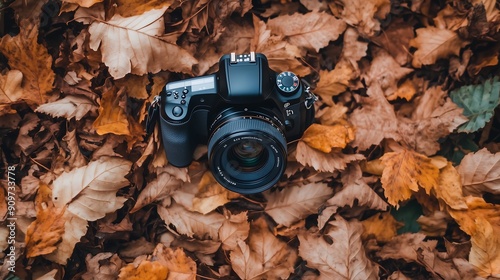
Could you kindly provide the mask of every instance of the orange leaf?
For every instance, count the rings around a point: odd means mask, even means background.
[[[9,35],[4,36],[0,42],[0,51],[8,58],[10,67],[21,71],[24,77],[22,85],[24,92],[23,99],[27,100],[36,105],[42,104],[47,101],[46,94],[52,90],[55,77],[55,75],[51,68],[52,64],[52,58],[45,47],[37,43],[38,35],[38,26],[31,23],[27,20],[22,20],[20,26],[20,33],[13,37]]]
[[[332,151],[332,148],[345,148],[348,143],[354,140],[355,134],[354,129],[350,125],[346,124],[337,124],[330,126],[323,125],[319,124],[312,124],[305,132],[302,138],[302,140],[311,147],[319,150],[325,153],[328,153]]]
[[[404,150],[400,152],[389,152],[384,154],[381,158],[382,162],[385,166],[381,179],[382,185],[385,191],[385,195],[391,205],[398,207],[398,202],[411,198],[412,192],[417,192],[420,185],[429,194],[432,188],[436,187],[438,183],[439,171],[437,167],[432,164],[430,159],[425,156],[409,150]]]
[[[27,257],[34,257],[48,254],[56,250],[56,246],[61,240],[65,230],[65,221],[62,217],[65,211],[65,208],[57,208],[53,205],[51,197],[52,195],[52,190],[46,185],[42,183],[39,188],[37,196],[35,200],[35,205],[37,213],[37,219],[29,225],[26,235],[26,243]]]
[[[167,278],[168,273],[168,269],[163,265],[158,262],[154,262],[143,260],[137,267],[132,263],[129,264],[121,269],[119,274],[118,279],[135,280],[141,280],[145,279],[152,280],[163,280]]]

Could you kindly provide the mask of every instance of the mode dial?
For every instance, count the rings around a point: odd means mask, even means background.
[[[276,83],[279,89],[279,90],[288,95],[289,95],[295,92],[298,88],[300,83],[299,82],[299,78],[292,72],[287,71],[281,73],[277,76]]]

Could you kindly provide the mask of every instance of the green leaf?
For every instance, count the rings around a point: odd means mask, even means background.
[[[454,103],[456,103],[459,107],[464,108],[463,115],[467,117],[469,121],[461,125],[458,129],[459,132],[468,132],[466,133],[474,132],[484,127],[494,114],[494,110],[500,102],[500,84],[499,77],[497,76],[492,79],[487,80],[483,85],[470,85],[461,87],[451,92],[450,95]]]
[[[410,200],[410,201],[396,210],[395,208],[391,210],[391,213],[396,220],[400,222],[404,223],[404,226],[398,229],[397,234],[401,234],[409,232],[411,233],[415,233],[420,231],[420,226],[417,221],[420,216],[424,214],[421,206],[416,200]]]

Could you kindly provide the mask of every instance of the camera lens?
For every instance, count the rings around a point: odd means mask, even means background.
[[[286,159],[286,141],[280,128],[269,121],[261,119],[255,118],[236,117],[225,121],[212,133],[208,142],[208,148],[210,168],[216,179],[221,185],[233,191],[245,194],[255,193],[263,191],[271,187],[276,184],[284,172]]]

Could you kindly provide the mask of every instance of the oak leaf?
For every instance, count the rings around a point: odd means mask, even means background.
[[[68,95],[68,96],[53,102],[47,103],[41,105],[36,108],[35,112],[38,112],[48,114],[54,117],[64,117],[69,120],[73,118],[78,121],[82,119],[86,115],[90,112],[97,112],[97,107],[95,103],[89,99],[83,96]]]
[[[317,52],[322,48],[328,45],[330,41],[334,41],[343,33],[346,28],[346,23],[326,13],[312,12],[304,14],[296,13],[292,15],[286,15],[275,18],[268,21],[267,25],[271,30],[273,34],[284,35],[287,40],[292,44],[296,46],[314,50]]]
[[[123,197],[117,197],[116,192],[123,187],[129,185],[129,181],[124,177],[130,170],[132,163],[124,159],[116,157],[108,157],[104,156],[97,160],[91,162],[86,166],[76,168],[69,172],[65,172],[55,179],[53,183],[53,203],[58,207],[62,207],[67,206],[68,211],[86,220],[93,221],[103,217],[108,213],[113,212],[122,207],[126,199]]]
[[[339,123],[340,124],[331,125],[313,124],[307,128],[302,137],[301,140],[307,144],[311,147],[321,151],[325,153],[330,153],[332,150],[332,148],[345,148],[348,143],[354,140],[355,131],[349,124],[345,124]]]
[[[297,254],[293,249],[289,247],[287,243],[279,239],[272,234],[263,218],[259,218],[251,224],[251,231],[247,243],[241,240],[237,241],[238,245],[235,250],[231,251],[230,258],[232,264],[232,268],[241,279],[287,279],[291,272],[293,272],[293,266],[297,258]]]
[[[296,160],[300,163],[305,166],[312,166],[315,170],[323,172],[331,172],[340,171],[344,170],[349,162],[363,160],[364,156],[360,154],[346,154],[336,151],[329,153],[324,153],[310,147],[305,143],[303,141],[299,141],[297,145],[296,156]]]
[[[161,172],[163,173],[158,174],[156,179],[149,182],[146,186],[140,193],[135,204],[134,208],[130,210],[131,214],[137,211],[143,207],[155,201],[161,200],[172,195],[174,191],[178,189],[181,185],[181,181],[177,180],[174,176],[166,172]]]
[[[177,203],[173,203],[168,207],[164,207],[158,204],[157,209],[158,213],[165,223],[174,225],[178,233],[191,237],[195,236],[201,239],[207,239],[218,240],[218,232],[225,219],[224,216],[216,212],[212,212],[205,215],[195,212],[189,211]]]
[[[439,59],[445,59],[452,55],[458,56],[461,48],[468,44],[468,42],[461,39],[456,32],[445,29],[441,29],[430,26],[425,28],[420,28],[416,30],[417,37],[410,41],[410,46],[417,48],[417,51],[414,53],[412,63],[413,67],[420,68],[424,65],[434,64]]]
[[[489,152],[487,149],[483,148],[475,153],[470,153],[465,156],[457,168],[458,173],[460,174],[461,180],[465,193],[477,196],[481,196],[485,191],[494,194],[500,194],[500,152],[494,154]]]
[[[164,32],[164,24],[163,15],[167,7],[157,9],[153,9],[136,16],[126,17],[116,14],[109,21],[95,21],[89,26],[90,40],[90,46],[92,50],[96,51],[100,48],[102,55],[102,60],[109,68],[109,73],[116,79],[123,78],[126,74],[130,73],[138,75],[143,75],[149,72],[156,73],[162,70],[167,70],[177,72],[191,73],[193,64],[197,62],[188,52],[178,46],[167,41],[161,37]]]
[[[20,33],[13,37],[10,35],[3,36],[0,42],[0,51],[6,56],[9,61],[9,66],[13,69],[21,71],[23,75],[22,87],[24,92],[24,99],[35,105],[43,104],[48,100],[47,95],[52,89],[55,78],[55,74],[52,70],[52,58],[45,47],[37,43],[38,35],[38,26],[31,23],[27,20],[22,20],[20,26]]]
[[[238,245],[238,241],[242,240],[246,240],[249,234],[250,226],[247,220],[247,211],[236,214],[232,214],[227,211],[226,218],[219,230],[219,237],[222,243],[222,248],[225,250],[234,250]]]
[[[144,260],[137,266],[133,263],[127,265],[120,269],[120,274],[118,275],[118,279],[123,280],[141,280],[145,279],[156,280],[162,280],[167,279],[168,269],[163,265],[156,261],[150,262],[152,261]]]
[[[361,240],[362,226],[359,222],[355,221],[348,222],[337,214],[336,220],[329,223],[331,227],[325,232],[325,236],[334,242],[327,242],[323,236],[317,232],[310,230],[298,235],[299,243],[299,255],[307,262],[307,266],[318,270],[320,274],[317,279],[321,280],[325,279],[378,279],[378,267],[371,262],[367,257]]]
[[[191,258],[186,255],[183,249],[179,248],[174,250],[165,246],[163,243],[159,243],[156,247],[153,253],[153,259],[160,263],[168,269],[168,276],[165,280],[195,280],[197,275],[197,271],[196,264]]]
[[[60,242],[65,231],[65,220],[62,218],[67,208],[63,207],[57,207],[51,202],[52,190],[45,184],[41,183],[35,201],[35,205],[37,213],[37,219],[29,225],[26,234],[26,256],[29,258],[49,254],[57,249],[57,244]]]
[[[309,215],[318,213],[319,209],[326,200],[333,194],[333,190],[323,183],[312,183],[302,186],[293,186],[287,187],[283,190],[274,192],[266,191],[264,195],[268,201],[264,211],[271,216],[279,225],[290,226],[294,223],[309,216]]]
[[[385,166],[381,180],[385,195],[391,205],[398,207],[399,202],[410,198],[413,192],[417,192],[420,185],[429,195],[433,188],[436,188],[438,184],[439,171],[437,167],[432,164],[430,159],[425,156],[410,150],[403,150],[400,152],[386,152],[381,158],[382,162]]]

